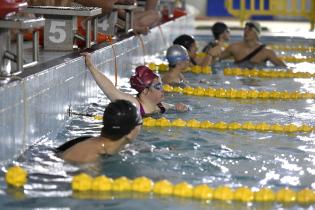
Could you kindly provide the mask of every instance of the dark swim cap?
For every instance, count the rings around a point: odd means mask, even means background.
[[[185,35],[182,35],[176,38],[173,42],[174,45],[179,45],[183,46],[188,50],[186,51],[190,51],[190,49],[192,45],[195,41],[195,40],[192,36],[184,34]]]
[[[216,40],[220,38],[218,37],[223,33],[228,30],[228,26],[225,23],[221,22],[216,22],[212,27],[211,29],[214,37],[215,37]]]
[[[130,101],[122,100],[117,100],[107,105],[103,115],[103,127],[101,132],[101,136],[106,137],[112,140],[117,140],[130,133],[137,125],[141,125],[142,123],[142,119],[140,114],[136,106],[131,103]]]
[[[159,76],[154,73],[151,69],[146,66],[138,66],[135,70],[135,75],[130,78],[130,83],[132,88],[136,90],[137,90],[138,93],[141,93],[145,88],[149,87],[155,78],[159,78]]]

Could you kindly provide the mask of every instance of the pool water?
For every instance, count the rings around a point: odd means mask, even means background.
[[[67,126],[57,137],[44,139],[29,148],[30,149],[15,161],[29,172],[29,180],[24,190],[7,188],[3,179],[4,168],[1,173],[0,209],[149,209],[280,209],[313,209],[315,205],[300,206],[296,204],[264,203],[249,203],[212,201],[207,203],[189,199],[182,199],[174,197],[158,197],[150,195],[146,196],[137,193],[115,195],[113,200],[113,195],[78,195],[72,192],[70,188],[71,177],[83,171],[95,176],[101,174],[114,178],[122,176],[126,176],[131,179],[141,176],[145,176],[155,181],[166,179],[174,184],[184,181],[194,185],[201,184],[207,184],[212,187],[224,185],[234,188],[248,185],[254,191],[268,186],[275,191],[287,187],[297,191],[307,187],[315,190],[315,133],[279,133],[236,130],[237,131],[226,130],[178,128],[170,127],[143,127],[140,135],[136,141],[119,154],[102,160],[100,164],[79,166],[71,165],[56,157],[52,150],[67,140],[84,135],[98,135],[101,127],[101,122],[90,117],[71,115]],[[166,101],[172,103],[182,102],[189,105],[191,109],[188,113],[180,113],[170,112],[162,116],[172,120],[180,118],[185,120],[194,119],[201,121],[208,120],[214,122],[240,122],[251,121],[255,123],[265,122],[271,124],[278,123],[282,125],[292,123],[297,125],[306,124],[315,126],[315,103],[313,99],[290,100],[250,100],[230,99],[190,96],[174,93],[165,93]],[[190,73],[185,74],[190,86],[245,89],[311,92],[315,93],[315,83],[313,78],[301,79],[275,79],[228,77],[223,75],[223,67],[234,65],[229,61],[214,65],[214,75],[198,75]],[[87,107],[74,107],[74,111],[100,115],[108,101],[100,91],[98,97]],[[293,68],[309,67],[303,71],[315,72],[315,63],[301,63],[288,65]],[[119,88],[132,92],[127,82]],[[155,118],[163,117],[156,114]],[[292,51],[290,55],[297,53]]]

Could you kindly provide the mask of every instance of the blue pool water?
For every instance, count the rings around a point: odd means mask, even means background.
[[[1,173],[0,204],[0,209],[138,209],[274,209],[313,209],[315,206],[300,206],[296,204],[285,205],[277,203],[245,203],[235,202],[231,203],[212,201],[207,203],[189,199],[183,199],[172,197],[159,197],[134,193],[115,195],[101,195],[97,194],[91,195],[73,194],[70,188],[71,177],[83,171],[93,175],[98,175],[102,174],[113,178],[124,176],[131,178],[146,176],[155,181],[166,179],[175,184],[185,180],[194,185],[203,183],[213,187],[224,185],[234,188],[242,186],[247,186],[254,190],[269,187],[276,191],[287,186],[297,191],[307,187],[315,189],[315,133],[296,133],[292,134],[267,132],[193,129],[171,128],[155,128],[143,127],[141,134],[136,141],[119,154],[101,161],[99,165],[74,166],[66,163],[54,155],[52,149],[65,141],[81,135],[98,135],[102,124],[92,118],[74,115],[69,117],[68,125],[57,137],[50,139],[45,139],[32,146],[15,161],[29,172],[29,181],[23,190],[7,188],[3,179],[3,169]],[[293,123],[299,125],[303,123],[315,126],[315,103],[313,99],[301,100],[235,100],[192,96],[170,93],[166,93],[166,101],[171,103],[182,102],[190,105],[191,111],[187,113],[176,113],[172,112],[162,115],[170,119],[182,118],[186,120],[190,119],[244,123],[245,121],[286,124]],[[239,77],[225,77],[222,71],[225,66],[232,66],[231,62],[227,61],[214,66],[215,74],[211,75],[197,75],[188,73],[184,76],[190,81],[189,85],[193,86],[254,89],[259,90],[282,90],[306,92],[315,92],[315,84],[314,79],[246,79]],[[98,98],[91,99],[92,103],[87,107],[74,107],[74,111],[96,114],[101,114],[108,101],[100,91]],[[288,65],[293,68],[308,67],[305,71],[315,72],[315,64],[302,63]],[[120,88],[126,91],[131,91],[126,81]],[[201,44],[206,41],[202,37],[198,37]],[[301,52],[289,52],[289,56]],[[207,82],[200,83],[200,79]]]

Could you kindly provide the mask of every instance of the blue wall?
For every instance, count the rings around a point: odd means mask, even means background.
[[[207,15],[210,16],[231,16],[227,11],[225,8],[224,4],[225,0],[208,0],[207,5]],[[254,16],[256,17],[252,17],[252,19],[272,19],[272,17],[270,16]],[[240,8],[240,1],[242,0],[235,0],[234,3],[233,8]],[[264,0],[264,8],[269,8],[269,1],[272,1],[270,0]],[[250,2],[250,0],[245,0],[246,2],[247,8],[249,8]],[[259,1],[260,0],[256,0],[256,7],[258,10]]]

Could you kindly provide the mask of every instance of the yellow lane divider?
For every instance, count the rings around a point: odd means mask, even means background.
[[[298,63],[305,62],[314,63],[315,61],[315,57],[302,57],[286,56],[280,56],[279,58],[284,61],[287,62],[294,63]],[[198,53],[197,56],[202,58],[203,57],[205,56],[205,53]]]
[[[254,201],[259,202],[270,202],[293,203],[308,204],[315,203],[315,192],[308,188],[303,189],[299,191],[295,191],[288,188],[283,188],[275,192],[267,188],[262,188],[256,191],[253,191],[246,186],[233,189],[227,186],[219,186],[215,188],[210,187],[204,184],[193,186],[186,182],[181,182],[175,185],[173,185],[169,180],[162,180],[155,183],[150,179],[146,177],[139,177],[132,180],[125,177],[121,177],[114,179],[112,179],[102,175],[94,178],[84,173],[83,173],[73,177],[71,184],[72,190],[75,192],[90,192],[93,196],[92,192],[113,192],[117,193],[134,192],[168,196],[174,196],[186,198],[192,198],[202,200],[213,200],[211,199],[226,201],[233,201],[231,200],[246,202],[250,202]],[[15,166],[8,169],[7,173],[5,175],[5,179],[8,185],[19,188],[23,187],[27,182],[27,172],[19,166]]]
[[[7,184],[11,186],[18,187],[23,187],[27,182],[27,172],[22,168],[18,166],[14,166],[10,168],[9,168],[5,175],[5,179]]]
[[[311,132],[315,130],[315,127],[305,124],[299,125],[292,124],[288,124],[282,125],[277,123],[275,124],[269,124],[265,122],[258,123],[254,123],[249,121],[246,121],[242,123],[238,122],[230,122],[232,123],[222,121],[216,122],[212,122],[207,120],[203,121],[199,121],[195,119],[185,120],[179,118],[179,119],[170,120],[164,117],[156,119],[149,117],[143,119],[143,125],[147,127],[183,127],[196,128],[207,129],[230,130],[248,130],[264,132],[280,132],[284,133],[307,132]],[[93,117],[96,120],[102,120],[103,118],[100,114]]]
[[[132,180],[125,177],[121,177],[114,179],[109,178],[105,176],[99,176],[95,178],[83,173],[73,177],[72,184],[72,190],[75,192],[84,192],[91,191],[102,192],[104,193],[109,191],[116,193],[130,192],[159,195],[168,196],[175,196],[185,198],[189,198],[201,200],[213,200],[230,201],[253,202],[253,201],[260,202],[270,202],[291,203],[310,204],[315,202],[315,192],[308,188],[297,191],[287,188],[282,188],[275,192],[268,188],[262,188],[256,191],[253,191],[246,186],[233,189],[227,186],[220,186],[212,188],[205,184],[194,186],[186,182],[181,182],[175,185],[173,185],[169,180],[161,180],[155,183],[150,179],[146,177],[139,177]]]
[[[269,124],[265,122],[258,123],[254,123],[249,121],[243,123],[237,122],[232,122],[230,123],[222,121],[218,122],[212,122],[207,120],[205,121],[199,121],[195,119],[185,120],[179,118],[172,121],[164,117],[157,119],[149,117],[143,120],[143,125],[149,127],[183,127],[196,128],[207,129],[230,130],[250,130],[264,132],[281,132],[285,133],[306,132],[311,132],[315,130],[315,127],[305,124],[298,126],[294,124],[288,124],[284,125],[278,124]]]
[[[191,72],[197,74],[212,74],[212,70],[211,66],[200,66],[197,65],[190,67],[185,70],[185,72]],[[149,63],[148,66],[151,70],[161,72],[168,72],[169,70],[169,69],[168,65],[163,63],[161,64]]]
[[[303,57],[305,58],[290,56],[283,56],[279,58],[286,62],[295,63],[306,62],[313,63],[315,62],[315,58],[313,57]]]
[[[311,78],[315,77],[315,73],[301,72],[294,72],[291,70],[281,70],[261,69],[255,69],[229,68],[225,68],[224,71],[224,75],[227,76],[239,76],[252,77],[271,78]]]
[[[268,44],[267,46],[274,50],[289,51],[293,51],[310,52],[315,52],[315,47],[310,46],[296,45],[282,45]]]
[[[197,87],[195,88],[188,86],[184,88],[178,87],[173,87],[169,85],[164,85],[163,88],[165,92],[169,92],[182,93],[188,95],[200,96],[213,97],[221,98],[240,99],[315,99],[315,94],[311,93],[303,93],[295,91],[294,92],[282,91],[265,91],[249,90],[241,89],[239,90],[231,88],[232,89],[228,89],[218,88],[220,89],[213,88],[209,88]]]

